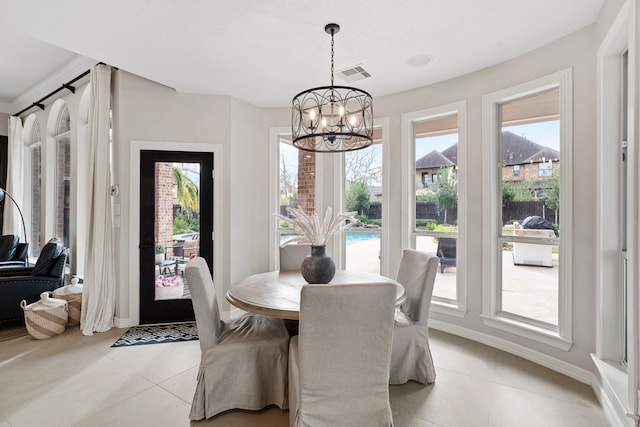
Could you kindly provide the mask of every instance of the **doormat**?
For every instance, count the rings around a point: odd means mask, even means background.
[[[119,347],[140,345],[175,342],[197,340],[198,338],[195,322],[184,322],[186,323],[135,326],[128,329],[111,347]]]

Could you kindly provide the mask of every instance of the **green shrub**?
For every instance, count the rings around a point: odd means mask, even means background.
[[[162,254],[166,252],[166,250],[165,246],[159,243],[156,243],[155,246],[155,253],[158,254]]]
[[[365,215],[355,215],[354,217],[358,220],[364,223],[367,223],[368,221],[368,217]]]
[[[437,224],[437,221],[433,219],[416,219],[416,228],[425,228],[429,230],[434,230]]]
[[[183,234],[197,232],[199,231],[199,220],[196,214],[189,211],[185,213],[179,210],[174,214],[173,227],[173,234]]]
[[[433,227],[433,231],[444,232],[455,232],[457,231],[457,227],[453,225],[443,224],[436,224],[434,228]]]

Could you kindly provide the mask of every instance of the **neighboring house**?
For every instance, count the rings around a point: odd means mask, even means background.
[[[552,175],[552,171],[559,168],[560,153],[552,148],[544,146],[517,135],[511,132],[507,131],[502,133],[503,180],[513,181],[536,180]]]
[[[503,131],[502,138],[503,181],[532,181],[532,191],[536,193],[543,189],[543,178],[552,175],[553,171],[559,168],[560,152],[551,148],[544,146],[508,131]],[[457,166],[457,143],[440,152],[434,150],[416,161],[416,180],[421,183],[423,188],[436,181],[443,168]]]
[[[422,188],[426,188],[430,184],[437,181],[444,167],[453,167],[457,165],[440,152],[434,150],[416,161],[416,182],[421,182]]]

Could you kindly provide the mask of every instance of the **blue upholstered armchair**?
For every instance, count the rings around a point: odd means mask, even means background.
[[[24,321],[24,315],[19,303],[24,299],[29,304],[38,300],[41,293],[47,291],[52,291],[64,284],[65,270],[67,255],[67,250],[59,239],[51,239],[43,248],[35,265],[30,267],[8,267],[0,268],[0,323]]]

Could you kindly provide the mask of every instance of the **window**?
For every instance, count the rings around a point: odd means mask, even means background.
[[[357,212],[356,216],[360,221],[357,226],[349,229],[344,233],[345,243],[345,269],[353,271],[361,271],[377,274],[381,274],[381,232],[383,224],[382,209],[383,200],[382,183],[383,163],[382,129],[375,128],[373,138],[373,144],[366,148],[344,153],[344,185],[345,191],[344,210]]]
[[[42,184],[42,154],[41,131],[39,122],[35,116],[31,116],[25,121],[26,125],[27,137],[26,144],[28,148],[29,176],[28,182],[29,188],[27,192],[31,195],[30,202],[30,227],[29,250],[29,256],[38,257],[40,252],[41,218]]]
[[[432,300],[432,310],[458,316],[462,316],[466,307],[466,288],[462,281],[464,264],[461,258],[465,241],[463,230],[465,226],[464,173],[465,131],[464,127],[466,112],[466,106],[464,102],[444,106],[403,115],[403,125],[406,129],[405,150],[407,173],[405,200],[410,216],[407,220],[407,242],[405,246],[429,253],[440,258],[440,263],[436,276]],[[431,177],[431,181],[420,180],[426,173]]]
[[[427,172],[423,172],[422,175],[422,183],[423,187],[427,187],[429,183],[429,173]]]
[[[515,177],[519,177],[520,175],[520,165],[514,165],[513,168],[513,176]]]
[[[484,265],[488,266],[483,282],[483,319],[486,324],[567,350],[571,347],[571,291],[569,246],[571,241],[571,227],[567,221],[571,218],[571,199],[570,186],[565,184],[571,175],[570,132],[571,71],[567,70],[519,86],[483,96],[484,120],[486,124],[484,141],[486,153],[484,191],[489,195],[484,214],[484,233],[485,238]],[[515,179],[508,171],[515,161],[520,167],[521,178]]]
[[[633,65],[634,55],[627,50],[635,43],[633,28],[638,24],[633,7],[622,7],[611,28],[598,50],[598,88],[599,98],[598,111],[596,195],[598,202],[595,257],[600,261],[596,265],[596,351],[592,358],[606,393],[619,420],[625,419],[626,414],[637,414],[639,406],[637,392],[639,385],[638,368],[640,361],[637,344],[639,302],[637,277],[638,261],[636,239],[640,224],[636,211],[638,204],[638,190],[637,177],[638,163],[637,147],[638,136],[632,113],[638,109],[637,98],[634,94],[634,84],[638,79],[637,69]]]
[[[305,170],[312,167],[308,164],[312,154],[297,149],[291,143],[289,135],[283,135],[279,140],[279,161],[278,212],[282,215],[287,216],[286,207],[299,208],[299,198],[298,182],[301,164]],[[281,244],[292,238],[295,235],[291,231],[287,229],[286,224],[280,223],[278,228],[279,244]],[[305,211],[309,208],[308,199],[314,200],[314,195],[308,194],[311,189],[306,181],[304,198],[306,202]],[[302,162],[299,161],[302,156]]]
[[[63,239],[65,247],[70,247],[69,225],[70,215],[71,153],[70,136],[70,121],[69,110],[65,104],[60,110],[57,120],[54,136],[56,144],[56,236]]]
[[[541,177],[548,177],[552,175],[552,162],[551,160],[547,161],[549,162],[545,161],[538,163],[538,176]]]

